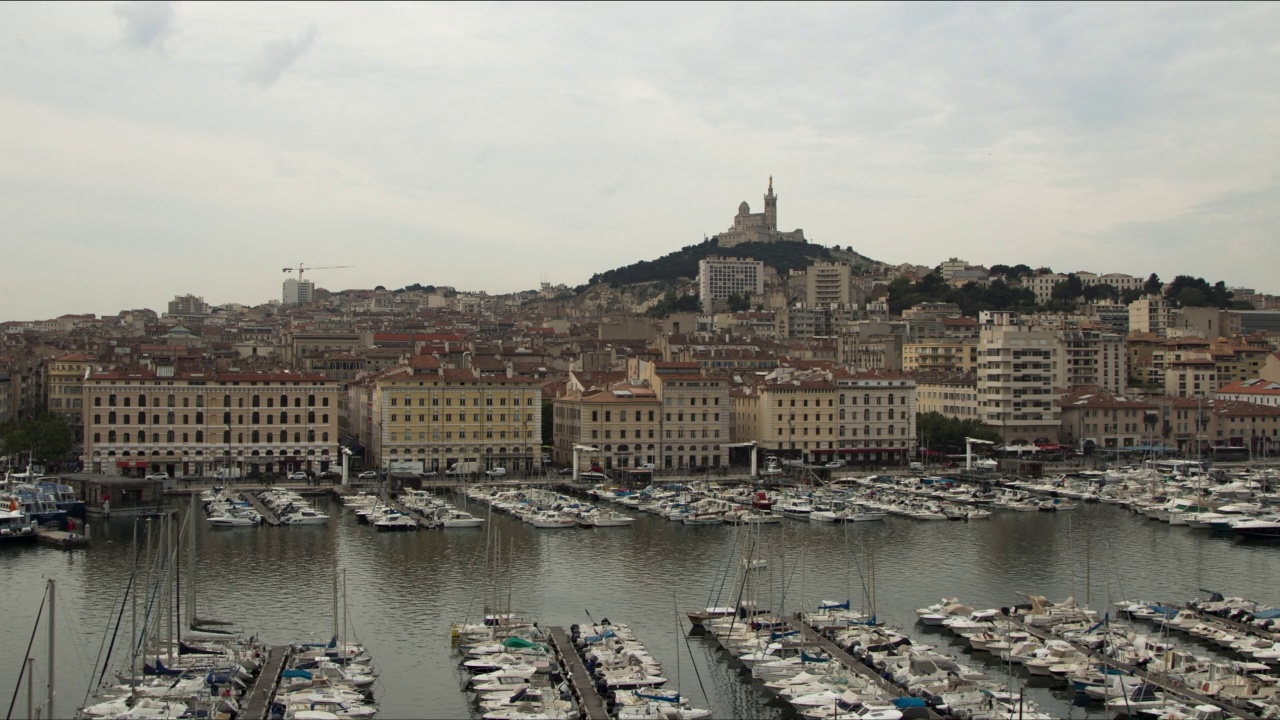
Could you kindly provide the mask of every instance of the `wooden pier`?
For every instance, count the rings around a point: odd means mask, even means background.
[[[271,648],[257,678],[245,698],[244,711],[238,716],[247,720],[265,720],[269,715],[271,706],[284,665],[290,652],[290,646],[276,646]]]
[[[807,644],[816,645],[847,668],[871,681],[882,691],[893,698],[909,697],[903,690],[879,675],[875,670],[871,668],[792,615],[787,620],[788,625],[799,632]],[[929,712],[924,716],[932,720],[941,720],[941,716],[930,708],[924,708]],[[903,717],[911,717],[905,709]]]
[[[552,645],[556,650],[562,665],[566,669],[570,686],[582,712],[588,720],[608,720],[608,715],[603,701],[596,691],[595,686],[581,659],[565,631],[562,627],[552,627],[548,629]]]
[[[262,517],[264,522],[272,526],[280,526],[281,522],[274,512],[265,506],[258,497],[256,493],[248,491],[241,491],[241,493],[254,508]]]
[[[36,539],[42,544],[65,549],[87,548],[90,543],[90,537],[84,534],[76,533],[70,533],[65,531],[40,528],[36,534]]]

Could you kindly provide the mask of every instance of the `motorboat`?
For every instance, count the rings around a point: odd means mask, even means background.
[[[465,511],[451,509],[440,519],[441,527],[448,528],[469,528],[482,526],[484,522],[484,518],[478,518]]]
[[[207,521],[211,527],[252,527],[257,526],[260,520],[246,515],[222,514],[209,517]]]
[[[1245,519],[1233,523],[1228,527],[1233,531],[1247,537],[1270,538],[1280,538],[1280,515],[1273,514],[1257,518]]]
[[[418,529],[417,522],[411,517],[402,513],[393,511],[385,515],[380,519],[374,523],[375,529],[379,531],[409,531]]]
[[[318,525],[327,524],[329,519],[328,515],[322,514],[311,508],[300,508],[279,518],[283,524],[292,525]]]

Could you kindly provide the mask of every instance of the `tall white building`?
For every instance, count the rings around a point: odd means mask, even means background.
[[[1093,329],[1082,328],[1062,330],[1063,351],[1062,376],[1060,387],[1067,389],[1081,387],[1099,387],[1115,395],[1123,395],[1127,388],[1127,356],[1124,338],[1117,334]]]
[[[713,314],[716,301],[723,301],[736,294],[762,294],[764,290],[764,263],[756,260],[710,256],[699,262],[699,288],[701,309],[704,313]]]
[[[284,281],[282,303],[287,305],[296,304],[306,304],[313,300],[314,282],[304,280],[300,281],[296,279],[291,278]]]
[[[1040,438],[1057,439],[1061,425],[1056,386],[1061,382],[1063,350],[1058,331],[1036,329],[1020,324],[1016,315],[1009,312],[981,312],[977,382],[980,419],[1000,432],[1007,443],[1031,443]]]

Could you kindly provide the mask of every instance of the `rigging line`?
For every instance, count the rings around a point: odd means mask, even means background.
[[[103,661],[103,654],[106,648],[109,636],[114,641],[114,633],[111,632],[111,620],[109,612],[106,615],[106,625],[93,666],[90,674],[89,681],[86,686],[86,692],[80,706],[85,706],[93,687],[92,676],[96,673],[99,663]],[[127,598],[128,584],[127,585],[117,589],[117,594],[110,605],[114,605],[119,601],[121,604],[121,615],[123,611],[123,600],[122,593]],[[132,580],[132,572],[129,579]]]
[[[25,653],[22,665],[22,670],[19,674],[18,678],[6,717],[6,720],[12,717],[12,712],[22,685],[22,680],[25,674],[27,665],[27,658],[29,658],[34,641],[39,628],[39,624],[48,598],[48,591],[46,590],[42,597],[42,599],[35,622],[33,626],[32,634]]]
[[[76,623],[73,623],[68,611],[64,602],[57,608],[63,616],[65,623],[71,628],[74,635],[74,640],[73,647],[79,663],[81,672],[85,675],[85,680],[90,683],[92,679],[92,668],[85,674],[85,658],[80,647],[84,639]]]
[[[131,592],[137,592],[132,589],[136,578],[136,571],[137,559],[141,552],[141,546],[135,546],[134,568],[129,577],[120,606],[120,610],[117,617],[115,630],[112,632],[110,642],[107,648],[106,655],[102,660],[101,671],[97,685],[101,685],[110,664],[110,660],[121,625],[124,612]],[[85,701],[87,701],[91,688],[86,688]]]
[[[710,700],[700,675],[697,663],[693,655],[691,646],[688,635],[684,633],[684,640],[688,654],[701,690],[703,694],[704,701],[710,706]],[[673,586],[673,609],[676,614],[676,623],[677,633],[681,631],[678,612],[674,607],[675,599],[675,591]]]

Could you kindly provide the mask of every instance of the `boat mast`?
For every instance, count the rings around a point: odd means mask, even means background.
[[[342,570],[342,619],[343,617],[342,638],[342,642],[349,642],[348,638],[347,621],[348,611],[347,598],[346,571],[345,566]]]
[[[196,497],[193,493],[191,497],[191,505],[188,515],[189,532],[188,545],[188,562],[189,576],[187,594],[188,623],[194,629],[197,623],[196,608],[196,525],[195,520]]]
[[[339,627],[338,587],[338,568],[336,562],[333,567],[332,582],[332,597],[333,631],[333,635],[335,639],[335,646],[337,646]]]
[[[49,619],[48,632],[48,662],[47,717],[52,718],[57,717],[54,710],[55,655],[56,585],[55,579],[47,580],[48,586]]]
[[[138,535],[137,518],[133,524],[133,540],[132,544],[133,568],[130,580],[131,586],[131,599],[132,605],[130,663],[130,681],[136,681],[134,653],[138,636],[137,619],[137,593],[136,578],[139,557],[138,548]]]

